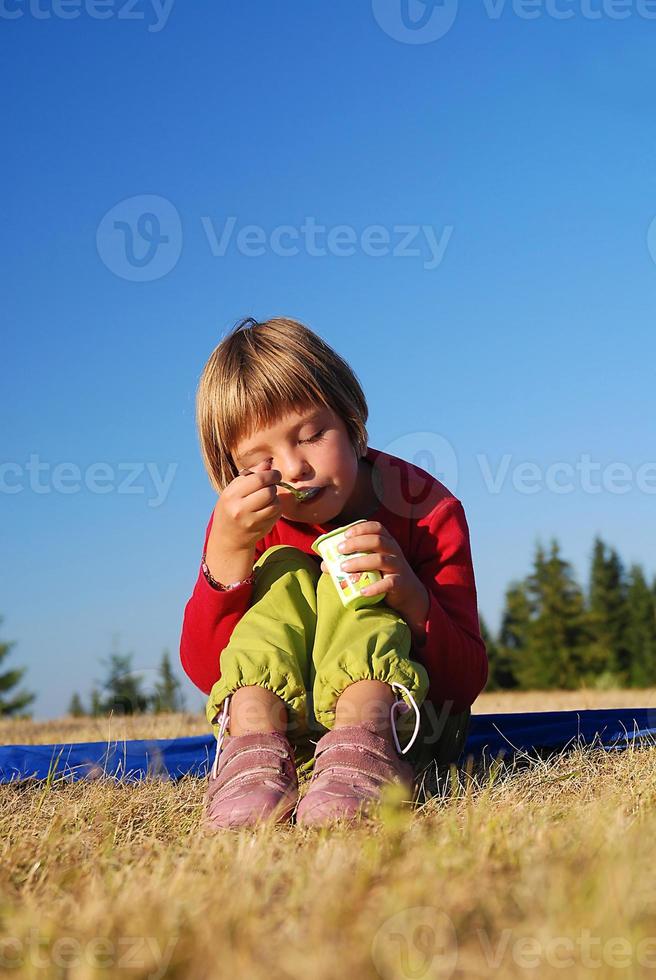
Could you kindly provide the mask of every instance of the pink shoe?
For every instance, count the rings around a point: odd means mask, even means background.
[[[298,780],[292,745],[285,735],[277,732],[253,733],[229,737],[225,748],[221,752],[227,723],[228,696],[224,706],[216,754],[205,797],[205,812],[204,825],[207,830],[227,828],[252,827],[263,822],[281,823],[289,819],[298,801]]]
[[[398,700],[392,707],[391,718],[394,743],[363,726],[347,726],[331,730],[321,737],[316,746],[314,770],[308,791],[297,806],[296,823],[303,826],[320,825],[337,819],[358,820],[380,800],[383,786],[390,783],[401,784],[411,800],[414,787],[414,771],[412,766],[399,756],[400,748],[394,724],[394,712],[399,704]],[[413,698],[408,692],[417,713],[414,736],[401,754],[408,751],[417,735],[419,724],[419,713]]]

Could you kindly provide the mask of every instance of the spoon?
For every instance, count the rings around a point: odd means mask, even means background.
[[[293,487],[284,481],[280,481],[279,485],[287,489],[299,500],[304,500],[315,495],[319,488],[313,488],[305,490],[299,490]]]
[[[287,489],[299,500],[305,500],[315,495],[315,494],[321,488],[314,488],[306,490],[299,490],[293,487],[284,481],[280,481],[278,485]],[[239,471],[239,475],[250,475],[251,471],[246,468]]]

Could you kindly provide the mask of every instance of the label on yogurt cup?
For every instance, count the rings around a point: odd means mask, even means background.
[[[345,555],[337,550],[338,546],[345,538],[345,531],[349,528],[366,521],[361,519],[319,536],[311,545],[313,551],[321,556],[325,562],[342,602],[345,607],[357,608],[367,605],[372,605],[384,599],[384,595],[367,596],[360,593],[362,589],[382,578],[381,574],[376,569],[349,573],[341,569],[341,562],[353,558],[367,554],[366,552],[355,552]]]

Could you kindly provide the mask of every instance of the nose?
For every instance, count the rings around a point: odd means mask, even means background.
[[[292,484],[303,481],[308,478],[310,468],[306,460],[301,456],[290,455],[276,462],[277,467],[283,474],[283,480]]]

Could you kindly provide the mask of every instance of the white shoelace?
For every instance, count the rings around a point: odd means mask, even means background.
[[[395,726],[396,714],[404,714],[411,710],[411,706],[407,704],[399,694],[397,701],[392,704],[390,712],[390,719],[392,732],[396,748],[400,755],[404,755],[409,751],[417,737],[420,726],[420,711],[412,694],[404,685],[397,682],[392,682],[390,686],[393,688],[401,688],[407,695],[415,712],[415,727],[411,738],[403,750],[401,748]]]
[[[228,711],[230,699],[230,695],[227,695],[224,701],[217,740],[217,744],[216,751],[212,768],[212,778],[217,778],[219,759],[229,719]]]
[[[407,695],[415,712],[415,727],[411,738],[406,746],[402,750],[396,730],[396,714],[404,714],[411,710],[410,706],[406,704],[402,696],[398,695],[390,710],[390,720],[393,737],[397,751],[401,755],[406,754],[415,742],[420,729],[420,711],[412,694],[402,683],[392,682],[390,686],[394,689],[402,689]],[[227,695],[224,701],[219,727],[219,733],[217,737],[217,745],[212,770],[212,778],[216,778],[218,771],[218,766],[226,731],[229,721],[229,710],[230,695]]]

